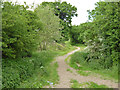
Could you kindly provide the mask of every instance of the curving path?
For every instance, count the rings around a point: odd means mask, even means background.
[[[77,73],[75,69],[71,68],[70,66],[66,64],[65,60],[67,57],[75,52],[80,50],[79,46],[77,49],[63,56],[60,56],[56,58],[56,63],[57,61],[59,66],[57,70],[58,71],[59,79],[59,83],[53,86],[50,87],[55,88],[70,88],[71,85],[70,80],[73,79],[77,80],[79,83],[92,81],[93,82],[97,83],[99,85],[103,84],[109,87],[110,88],[118,88],[118,83],[115,83],[109,80],[104,80],[98,77],[86,76],[82,76]],[[66,70],[68,69],[68,68],[72,70],[73,73],[72,73]],[[48,86],[47,88],[49,88]]]

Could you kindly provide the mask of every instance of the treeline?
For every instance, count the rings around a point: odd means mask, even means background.
[[[73,16],[77,15],[76,12],[77,8],[65,2],[59,3],[61,2],[44,2],[36,7],[35,9],[34,6],[35,5],[29,6],[24,1],[24,5],[19,5],[18,3],[6,2],[2,2],[1,9],[2,7],[2,88],[14,88],[19,87],[22,83],[35,74],[38,74],[40,71],[39,75],[41,76],[40,81],[41,79],[41,81],[37,87],[41,88],[43,83],[44,83],[42,79],[46,79],[42,77],[45,76],[49,77],[51,72],[50,69],[45,69],[50,67],[49,64],[53,59],[55,57],[56,53],[52,51],[50,52],[48,51],[49,47],[50,49],[56,48],[53,50],[56,50],[58,44],[58,49],[64,48],[57,43],[62,43],[66,40],[68,40],[69,28],[71,28],[71,20]],[[33,84],[30,88],[35,88],[37,84]],[[33,10],[28,10],[31,8]]]
[[[89,15],[90,22],[88,22],[81,24],[77,26],[73,26],[71,25],[72,19],[72,17],[77,16],[77,8],[65,2],[59,3],[61,2],[44,2],[34,9],[33,10],[29,10],[30,8],[25,2],[24,5],[20,5],[16,3],[8,2],[3,2],[2,5],[2,59],[3,57],[2,66],[2,71],[3,75],[2,80],[2,87],[5,88],[11,87],[14,88],[18,87],[21,83],[33,75],[34,73],[41,70],[43,74],[45,70],[48,73],[46,69],[43,71],[39,68],[42,66],[48,66],[44,63],[49,63],[53,58],[55,54],[46,52],[41,52],[38,54],[33,54],[33,52],[45,50],[48,50],[49,46],[54,47],[53,45],[59,43],[69,40],[70,40],[71,44],[75,45],[76,44],[84,44],[88,47],[87,52],[82,53],[78,55],[79,57],[76,62],[78,62],[82,61],[88,63],[86,64],[91,64],[92,68],[99,69],[108,69],[118,65],[119,58],[120,46],[119,41],[120,43],[120,37],[119,14],[120,16],[119,10],[120,2],[100,2],[96,3],[96,7],[93,11],[88,11]],[[32,9],[35,5],[31,6]],[[29,57],[31,58],[26,58]]]
[[[2,37],[2,52],[3,58],[14,58],[27,56],[31,56],[31,53],[37,49],[38,48],[42,49],[46,49],[47,45],[52,43],[54,42],[58,42],[62,40],[64,40],[64,38],[66,38],[68,39],[69,28],[71,28],[71,20],[73,16],[77,15],[76,12],[77,9],[73,6],[65,2],[59,3],[61,2],[44,2],[36,8],[35,7],[34,11],[28,10],[30,7],[24,3],[26,5],[20,5],[16,3],[14,4],[11,2],[3,2],[2,7]],[[32,7],[34,7],[33,5]]]
[[[71,32],[71,43],[74,44],[80,43],[83,44],[87,45],[88,50],[87,52],[88,54],[86,59],[84,60],[88,63],[92,63],[93,64],[93,68],[99,69],[103,68],[104,69],[109,69],[114,66],[118,66],[118,62],[120,58],[119,51],[120,53],[120,43],[119,45],[120,39],[120,28],[119,23],[120,25],[119,18],[119,14],[120,16],[119,10],[120,2],[100,2],[96,3],[96,8],[94,10],[90,11],[88,11],[89,15],[89,21],[91,20],[91,22],[88,22],[81,24],[78,26],[73,26]]]
[[[14,58],[27,56],[31,56],[31,53],[34,51],[38,48],[38,45],[41,45],[42,41],[47,41],[48,39],[52,40],[51,41],[55,39],[56,41],[55,33],[58,37],[56,38],[59,38],[60,34],[59,36],[59,18],[54,15],[52,10],[47,7],[44,8],[40,7],[36,8],[36,10],[34,11],[26,10],[29,8],[28,6],[15,4],[9,2],[5,2],[3,3],[2,14],[2,48],[2,52],[3,58]],[[53,24],[54,26],[54,27],[52,26]],[[49,36],[49,39],[48,37],[46,36]],[[48,14],[49,12],[49,16]]]

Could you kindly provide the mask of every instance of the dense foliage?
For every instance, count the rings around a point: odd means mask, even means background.
[[[40,36],[39,34],[40,38],[39,41],[40,39],[40,48],[46,49],[47,47],[48,46],[49,46],[55,42],[60,39],[61,35],[60,34],[59,28],[60,30],[61,28],[59,24],[59,20],[60,21],[59,17],[55,16],[54,13],[53,9],[49,6],[44,7],[40,6],[38,6],[35,10],[34,9],[35,13],[38,17],[38,21],[41,22],[42,22],[43,26],[44,26],[42,31],[40,31]]]
[[[2,88],[16,88],[24,81],[28,79],[38,72],[39,71],[42,78],[43,74],[45,77],[45,75],[49,75],[50,74],[46,69],[45,67],[51,62],[51,59],[52,61],[55,54],[53,52],[49,52],[43,51],[39,53],[34,53],[32,57],[28,58],[22,58],[21,60],[21,58],[14,60],[13,59],[9,60],[3,60],[2,63]]]
[[[41,37],[38,37],[38,33],[39,34],[36,30],[37,28],[42,29],[41,25],[41,21],[40,23],[35,21],[37,20],[37,16],[34,14],[35,13],[26,9],[29,7],[22,5],[13,4],[9,2],[4,2],[2,10],[2,52],[3,58],[13,58],[18,57],[25,56],[29,55],[30,57],[31,52],[35,50],[37,46],[38,42],[35,40],[37,40]],[[38,24],[39,23],[39,27],[37,26]]]
[[[80,26],[74,26],[76,25],[72,26],[72,27],[70,31],[70,40],[71,44],[74,44],[72,45],[77,44],[84,44],[85,40],[84,42],[84,32],[86,31],[86,27],[84,26],[88,23],[84,23],[82,24],[78,25]]]
[[[114,65],[118,65],[118,61],[120,57],[119,56],[120,46],[119,41],[120,43],[120,38],[119,31],[120,33],[119,18],[119,14],[118,12],[120,4],[119,2],[113,2],[115,3],[109,2],[100,2],[95,4],[98,6],[95,9],[90,12],[89,11],[91,18],[92,16],[93,21],[90,25],[89,27],[91,28],[91,32],[89,32],[89,37],[87,32],[86,37],[87,42],[86,42],[90,49],[89,60],[90,61],[94,60],[95,61],[102,65],[105,68],[109,68],[113,66]]]
[[[68,40],[69,39],[69,35],[71,27],[72,27],[71,23],[72,21],[72,17],[77,16],[77,12],[76,14],[77,10],[78,9],[74,6],[72,6],[69,2],[69,4],[65,2],[44,2],[40,5],[44,6],[49,5],[53,8],[54,8],[54,14],[60,18],[61,19],[60,23],[63,27],[63,28],[59,30],[63,33],[61,35],[63,36],[65,40]]]
[[[60,18],[54,14],[54,9],[49,5],[47,5],[43,7],[40,5],[33,10],[29,10],[30,7],[24,3],[24,5],[20,5],[17,3],[7,2],[3,2],[2,5],[2,55],[3,59],[2,64],[2,88],[15,88],[21,85],[21,83],[25,81],[29,78],[31,77],[39,71],[41,76],[50,75],[50,70],[46,69],[46,66],[49,66],[50,63],[56,53],[53,53],[49,51],[47,51],[48,47],[50,48],[50,47],[54,48],[55,51],[57,47],[60,51],[63,46],[59,44],[55,43],[62,37],[60,31],[58,30],[62,29],[62,28],[60,24]],[[40,50],[40,52],[37,51]],[[41,84],[40,87],[42,87]],[[1,42],[0,45],[1,47]],[[52,46],[54,45],[55,47]],[[57,73],[56,76],[57,78]]]
[[[68,49],[63,48],[64,46],[59,43],[60,39],[65,40],[70,40],[72,45],[73,44],[84,44],[88,46],[86,50],[88,51],[84,52],[78,52],[73,55],[71,59],[72,64],[77,63],[88,65],[91,68],[99,70],[100,69],[110,69],[113,67],[117,67],[120,56],[119,57],[120,47],[120,43],[119,45],[120,39],[120,35],[119,17],[120,15],[119,10],[120,2],[100,2],[96,3],[96,7],[93,11],[88,11],[89,13],[89,19],[92,21],[84,23],[77,26],[73,26],[71,25],[72,17],[77,16],[76,11],[77,13],[77,9],[76,7],[66,3],[67,2],[44,2],[36,7],[33,11],[29,10],[29,6],[25,3],[24,5],[20,5],[16,3],[8,2],[3,2],[2,5],[2,55],[3,59],[2,66],[3,77],[2,81],[2,87],[5,88],[10,88],[10,87],[14,88],[18,87],[21,83],[33,75],[37,70],[40,71],[41,75],[48,75],[47,69],[43,68],[49,64],[53,58],[55,54],[56,53],[52,54],[54,53],[47,51],[43,51],[48,49],[49,48],[56,50],[58,49],[61,50],[63,49],[66,50],[70,49],[70,45]],[[40,52],[36,54],[34,53],[38,50],[40,50]],[[1,47],[1,43],[0,41],[0,45]],[[1,40],[1,35],[0,38]]]
[[[59,19],[57,16],[56,17],[50,8],[48,7],[43,8],[37,7],[35,11],[35,12],[28,10],[27,11],[28,6],[13,4],[9,2],[4,2],[2,10],[3,11],[2,16],[2,30],[3,28],[2,36],[3,34],[2,50],[3,58],[14,58],[18,57],[31,56],[31,53],[37,49],[41,44],[44,44],[44,42],[50,43],[52,40],[52,42],[59,39],[60,37],[60,35],[59,28],[60,30]],[[42,46],[41,48],[43,48]]]
[[[90,62],[93,62],[100,65],[99,66],[98,68],[103,68],[108,69],[114,66],[118,65],[118,61],[120,57],[119,56],[120,46],[119,41],[120,43],[120,34],[119,17],[120,13],[117,12],[119,12],[119,8],[120,4],[119,2],[100,2],[96,3],[96,8],[94,10],[90,11],[89,12],[89,17],[91,21],[91,22],[84,23],[79,25],[80,26],[74,26],[74,27],[71,32],[72,32],[71,35],[72,43],[78,43],[78,42],[82,43],[81,40],[83,40],[88,47],[88,52],[89,52],[87,60],[90,64]],[[80,33],[81,34],[76,34],[76,32]],[[80,37],[80,41],[79,39]]]

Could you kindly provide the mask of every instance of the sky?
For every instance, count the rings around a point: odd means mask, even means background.
[[[81,23],[85,23],[88,19],[88,14],[87,10],[93,10],[95,7],[95,3],[100,1],[98,0],[61,0],[61,2],[66,1],[66,2],[71,4],[73,6],[77,7],[77,11],[78,17],[73,17],[72,20],[72,25],[80,25]],[[20,4],[24,4],[24,1],[29,5],[32,5],[33,1],[35,5],[40,4],[45,1],[50,2],[54,2],[55,0],[6,0],[9,1],[16,2],[16,1]]]

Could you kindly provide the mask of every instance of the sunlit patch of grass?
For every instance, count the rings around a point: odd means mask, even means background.
[[[90,74],[90,72],[87,72],[81,70],[77,71],[78,73],[79,74],[85,76],[91,75]]]
[[[48,50],[56,52],[57,55],[60,56],[64,55],[70,52],[71,52],[71,51],[76,49],[76,47],[71,45],[70,42],[71,41],[66,41],[66,43],[65,41],[63,45],[63,43],[59,44],[61,43],[56,43],[54,46],[54,44],[51,46],[49,46]]]
[[[72,79],[71,78],[70,83],[78,83],[78,81],[74,79]]]
[[[70,54],[65,60],[65,61],[68,65],[70,62],[69,63],[71,56]]]
[[[80,83],[76,80],[73,79],[69,82],[72,83],[71,88],[109,88],[105,85],[98,85],[97,83],[91,82],[86,82]]]
[[[68,68],[67,71],[70,71],[72,74],[73,71],[72,70]]]

